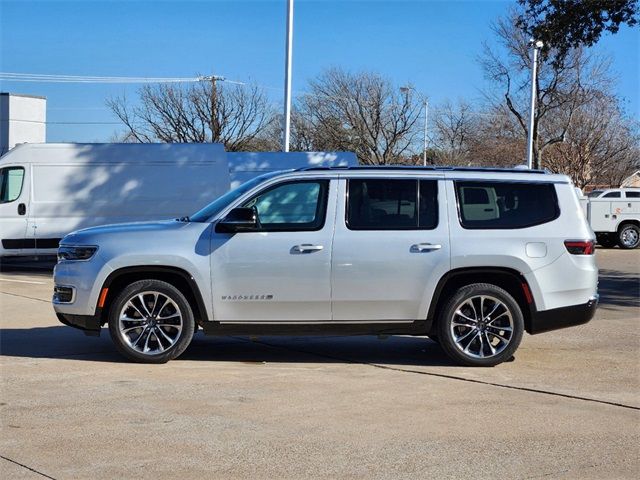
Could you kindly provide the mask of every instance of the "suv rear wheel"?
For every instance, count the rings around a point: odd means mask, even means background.
[[[133,283],[125,288],[116,298],[110,309],[109,320],[109,330],[113,341],[120,352],[133,361],[144,363],[164,363],[179,356],[188,346],[193,338],[195,323],[191,307],[182,293],[175,287],[169,283],[157,280],[142,280]]]
[[[442,311],[438,320],[437,330],[440,344],[447,354],[458,363],[467,366],[493,366],[510,359],[520,344],[524,329],[524,321],[520,307],[513,297],[503,289],[491,284],[478,283],[461,288],[450,298]]]
[[[640,227],[634,224],[625,224],[621,226],[618,232],[618,242],[619,246],[623,249],[632,249],[637,248],[640,244]]]

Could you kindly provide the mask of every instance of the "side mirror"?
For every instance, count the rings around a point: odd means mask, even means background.
[[[252,231],[258,228],[258,218],[256,209],[252,207],[238,207],[230,211],[227,216],[218,222],[216,226],[216,232],[229,233]]]

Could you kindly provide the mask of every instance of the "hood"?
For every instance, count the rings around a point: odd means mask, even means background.
[[[91,244],[95,243],[101,238],[120,235],[157,234],[165,232],[172,232],[186,228],[190,223],[173,220],[164,220],[160,221],[152,221],[115,224],[92,227],[79,230],[70,233],[62,239],[61,244]]]

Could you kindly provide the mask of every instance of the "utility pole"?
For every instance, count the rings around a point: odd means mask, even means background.
[[[198,81],[211,81],[210,104],[210,112],[211,110],[210,125],[209,125],[211,132],[211,142],[214,143],[219,133],[220,126],[217,117],[217,88],[216,81],[224,81],[226,77],[220,76],[212,75],[210,76],[204,76],[198,77]]]
[[[293,14],[294,0],[287,0],[286,34],[286,48],[285,71],[284,100],[284,125],[283,148],[284,153],[289,151],[290,135],[291,109],[291,81],[292,59],[293,33]]]
[[[528,44],[533,47],[532,77],[531,80],[531,95],[529,124],[527,148],[527,166],[529,169],[533,168],[533,154],[534,132],[537,83],[537,75],[538,51],[544,46],[543,41],[531,39]]]

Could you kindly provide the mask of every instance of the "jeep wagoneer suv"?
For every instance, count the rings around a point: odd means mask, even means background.
[[[207,334],[386,334],[427,335],[438,342],[453,360],[464,365],[493,366],[512,357],[525,331],[533,334],[584,323],[592,319],[597,303],[597,270],[594,257],[594,234],[588,226],[569,177],[537,171],[460,168],[363,167],[339,169],[307,169],[266,174],[241,185],[189,217],[174,220],[95,227],[71,233],[62,240],[55,275],[54,307],[61,322],[96,335],[106,323],[116,347],[131,360],[161,364],[182,354],[199,327]]]

